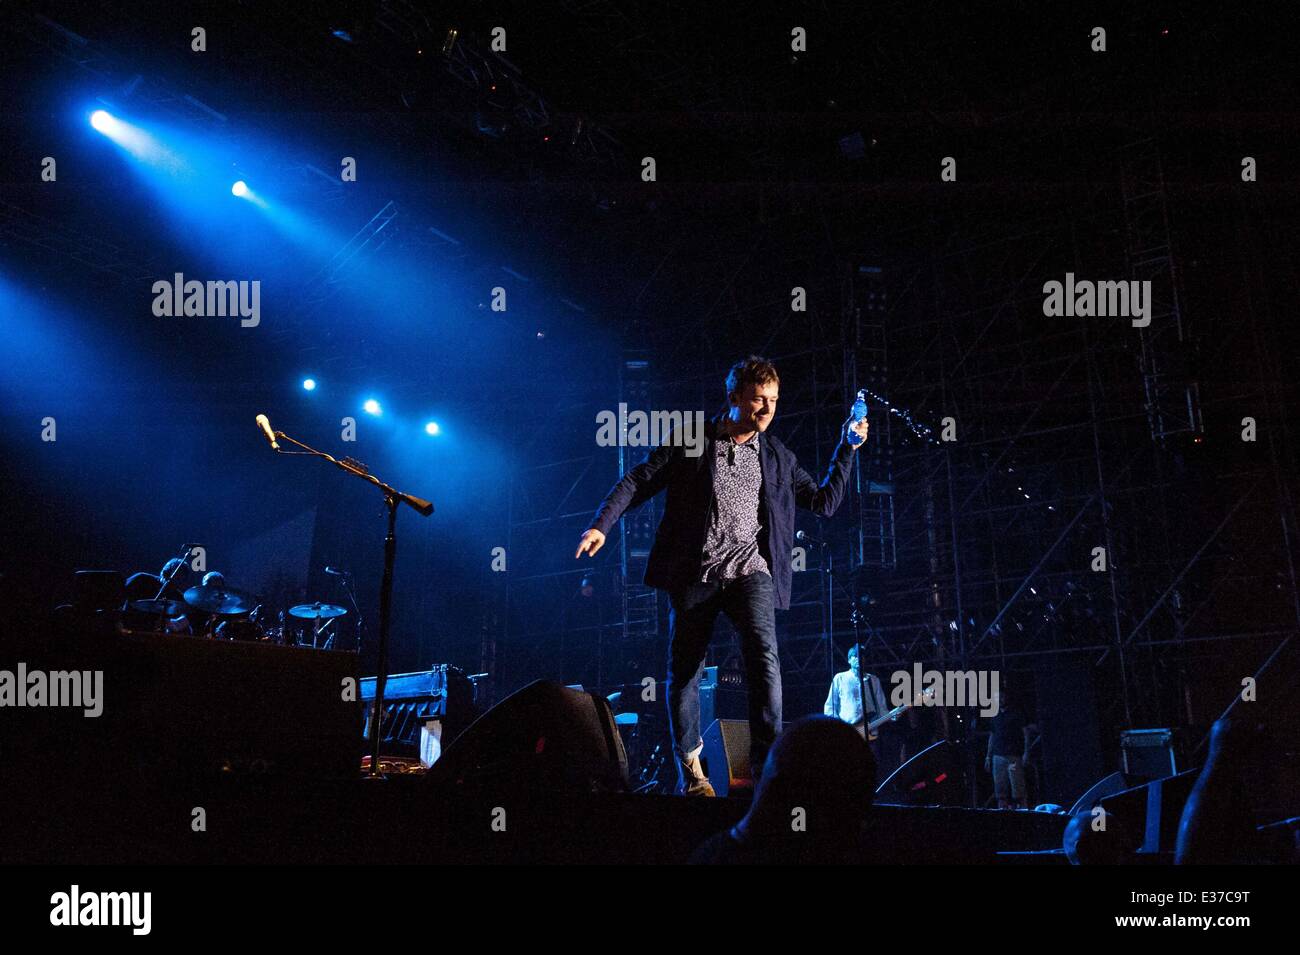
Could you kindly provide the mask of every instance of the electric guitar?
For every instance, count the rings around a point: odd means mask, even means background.
[[[919,694],[911,703],[905,703],[898,706],[879,717],[868,722],[866,728],[866,735],[868,740],[875,740],[878,736],[877,730],[887,722],[894,720],[903,713],[916,706],[922,705],[923,701],[933,698],[936,689],[932,687]]]

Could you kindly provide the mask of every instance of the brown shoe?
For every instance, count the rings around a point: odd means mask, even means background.
[[[698,796],[712,797],[717,796],[708,778],[704,773],[700,763],[698,753],[689,759],[678,758],[679,778],[678,794],[686,796]]]

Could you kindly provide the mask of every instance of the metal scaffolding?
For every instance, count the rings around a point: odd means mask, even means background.
[[[1168,206],[1159,171],[1158,142],[1147,139],[1119,157],[1119,192],[1099,186],[1092,196],[1010,223],[932,218],[935,247],[927,281],[908,282],[908,293],[890,303],[887,340],[895,371],[886,393],[936,427],[949,418],[957,438],[935,446],[895,430],[893,464],[897,561],[892,571],[881,568],[872,599],[868,667],[887,671],[913,662],[1028,673],[1051,659],[1077,654],[1111,691],[1102,696],[1099,717],[1104,728],[1204,723],[1218,698],[1195,696],[1195,660],[1229,652],[1245,641],[1251,659],[1297,625],[1294,582],[1270,568],[1294,567],[1292,506],[1278,465],[1259,456],[1223,461],[1203,453],[1202,392],[1191,362],[1188,316],[1179,299]],[[1138,329],[1126,318],[1061,321],[1043,315],[1041,284],[1065,274],[1105,276],[1123,272],[1156,285],[1151,326]],[[1269,381],[1266,350],[1242,335],[1238,351],[1245,381]],[[1242,397],[1222,388],[1211,400],[1228,409]],[[1257,335],[1266,317],[1250,314],[1242,322]],[[1220,432],[1215,438],[1221,449],[1237,436]]]

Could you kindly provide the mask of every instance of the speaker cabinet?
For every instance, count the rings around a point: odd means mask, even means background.
[[[431,781],[466,790],[545,792],[600,792],[625,791],[628,787],[627,757],[609,705],[603,698],[549,681],[537,681],[512,694],[471,724],[445,751],[428,775]]]
[[[734,791],[752,792],[755,784],[754,773],[750,765],[750,728],[747,720],[714,720],[703,735],[702,763],[716,794],[720,796],[730,795]]]
[[[1130,778],[1145,780],[1154,780],[1176,775],[1178,771],[1173,731],[1167,728],[1126,730],[1121,732],[1120,738],[1124,772]]]

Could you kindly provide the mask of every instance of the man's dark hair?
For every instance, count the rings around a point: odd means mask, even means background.
[[[750,384],[757,386],[779,383],[779,378],[773,364],[765,358],[755,355],[751,355],[732,366],[726,378],[726,393],[729,399],[732,395],[738,395]]]

